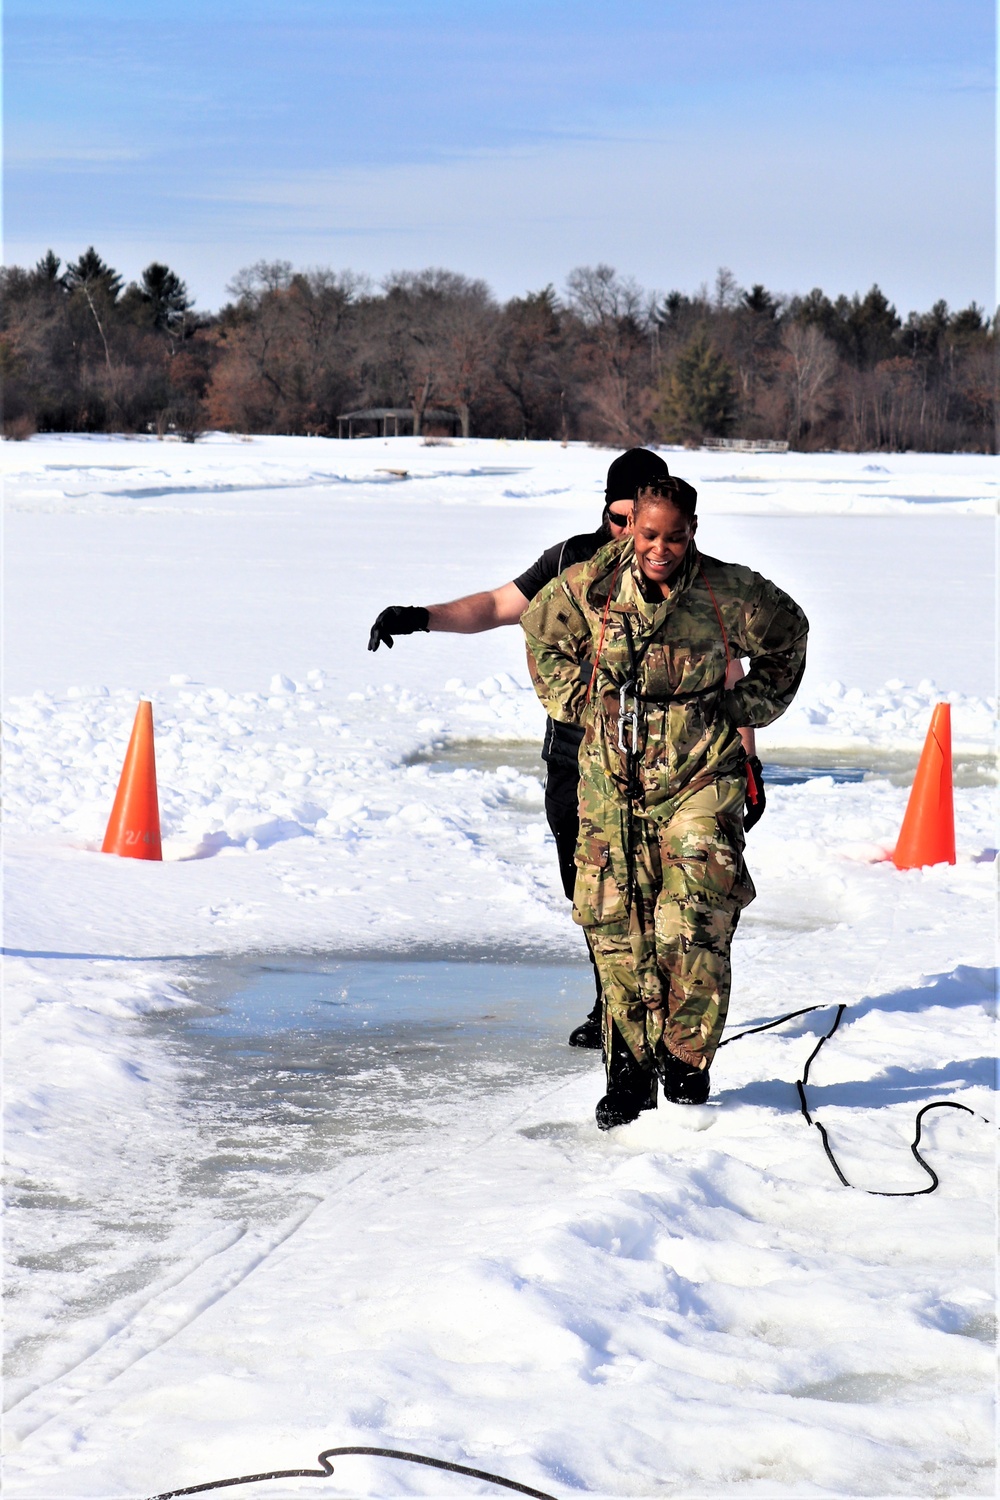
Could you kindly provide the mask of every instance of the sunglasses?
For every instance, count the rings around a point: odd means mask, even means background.
[[[612,524],[619,527],[625,528],[629,525],[631,518],[631,512],[615,512],[609,509],[606,512],[608,521]]]

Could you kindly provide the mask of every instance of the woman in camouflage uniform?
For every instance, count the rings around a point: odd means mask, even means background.
[[[696,491],[682,480],[669,477],[638,490],[631,535],[603,547],[591,560],[569,568],[539,593],[522,616],[533,683],[551,718],[584,726],[574,918],[586,928],[599,968],[605,1002],[604,1031],[608,1088],[596,1111],[602,1129],[622,1123],[655,1104],[658,1075],[669,1100],[699,1104],[709,1097],[709,1068],[725,1024],[730,984],[730,945],[740,911],[756,894],[742,857],[746,762],[736,726],[767,726],[788,707],[802,678],[808,625],[801,608],[775,585],[747,568],[702,556],[694,543]],[[725,685],[730,662],[749,657],[749,673],[729,689]]]

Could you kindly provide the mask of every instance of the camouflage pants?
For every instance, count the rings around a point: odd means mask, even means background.
[[[625,900],[627,881],[624,844],[601,846],[602,869],[594,869],[593,843],[581,840],[574,916],[585,925],[597,963],[605,1001],[604,1019],[606,1044],[615,1025],[639,1063],[650,1069],[661,1045],[694,1068],[711,1064],[726,1020],[731,979],[730,946],[741,909],[755,898],[755,889],[743,862],[742,812],[745,792],[742,776],[719,780],[677,801],[664,821],[636,817],[633,839],[634,893],[630,911]]]

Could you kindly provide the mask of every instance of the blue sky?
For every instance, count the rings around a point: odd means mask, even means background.
[[[877,280],[904,312],[944,296],[951,304],[994,303],[994,12],[987,0],[620,0],[616,3],[507,0],[342,3],[338,0],[7,0],[5,19],[5,259],[30,264],[50,246],[66,259],[91,244],[129,277],[154,258],[167,260],[187,281],[202,308],[218,306],[234,271],[261,258],[353,268],[377,278],[393,269],[440,265],[485,278],[502,297],[563,280],[572,266],[607,261],[650,288],[691,290],[726,264],[744,285],[758,280],[778,291],[862,291]]]

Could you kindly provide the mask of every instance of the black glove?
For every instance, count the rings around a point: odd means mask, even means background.
[[[755,755],[746,759],[746,778],[747,784],[744,817],[744,832],[749,831],[761,819],[766,807],[766,800],[761,760]]]
[[[390,606],[379,614],[371,630],[368,645],[369,651],[376,652],[380,644],[384,644],[391,649],[394,643],[393,637],[423,631],[429,631],[429,612],[425,607],[403,606]]]

